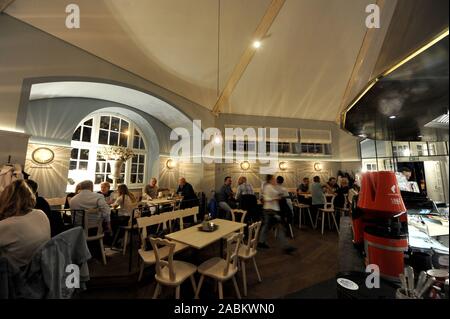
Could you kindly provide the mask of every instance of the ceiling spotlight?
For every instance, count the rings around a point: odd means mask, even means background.
[[[395,119],[397,117],[394,115],[389,116],[390,119]]]
[[[423,135],[418,135],[418,138],[423,138]]]
[[[358,136],[362,138],[365,138],[368,137],[364,134],[359,134]]]
[[[255,49],[257,49],[261,47],[261,42],[257,40],[255,40],[252,45]]]

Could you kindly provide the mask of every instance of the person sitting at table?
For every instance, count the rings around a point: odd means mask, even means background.
[[[190,208],[199,205],[199,201],[197,196],[191,184],[187,182],[185,178],[181,177],[179,180],[179,185],[177,189],[177,194],[183,197],[183,198],[180,205],[180,209]]]
[[[336,194],[336,192],[339,187],[337,183],[337,181],[335,177],[330,177],[327,183],[325,184],[327,193],[332,194]]]
[[[143,199],[145,200],[149,200],[156,199],[158,196],[159,188],[157,185],[157,180],[154,176],[150,181],[144,188],[143,193]]]
[[[242,196],[243,195],[254,195],[254,193],[253,188],[251,184],[247,183],[247,179],[245,176],[241,176],[238,180],[238,185],[236,193],[235,198],[239,202]]]
[[[107,204],[110,205],[114,202],[114,200],[113,195],[114,191],[110,189],[111,187],[109,182],[105,181],[100,184],[100,188],[101,190],[97,193],[103,195]]]
[[[298,201],[301,203],[311,205],[311,199],[304,195],[310,195],[310,181],[308,177],[304,177],[302,181],[302,183],[300,183],[297,189],[297,193]]]
[[[66,197],[64,207],[66,209],[70,209],[70,201],[73,197],[79,193],[81,189],[80,188],[80,184],[77,184],[75,188],[75,191],[66,195]]]
[[[61,214],[58,212],[52,212],[49,204],[46,199],[38,195],[38,184],[34,181],[29,179],[25,181],[35,196],[36,200],[36,204],[34,208],[40,210],[44,212],[49,220],[50,224],[51,232],[51,237],[52,237],[64,231],[64,223]]]
[[[44,212],[34,208],[36,204],[35,196],[29,186],[22,180],[16,180],[7,186],[0,195],[0,257],[6,257],[11,264],[17,267],[21,267],[27,265],[41,245],[47,242],[51,238],[50,223]]]
[[[231,188],[232,180],[230,176],[226,176],[224,180],[224,183],[219,191],[217,195],[218,197],[217,201],[220,208],[224,210],[226,215],[225,216],[226,219],[231,219],[231,210],[236,207],[234,199],[234,194]]]
[[[111,213],[110,206],[107,204],[103,195],[93,192],[94,185],[92,181],[87,180],[80,183],[80,192],[76,195],[70,200],[70,208],[73,209],[79,210],[98,209],[98,216],[90,216],[94,214],[89,214],[89,223],[96,224],[100,218],[103,223],[103,228],[104,232],[109,233],[111,232],[110,223],[110,217]]]
[[[112,233],[115,234],[120,226],[128,226],[129,220],[132,215],[133,211],[137,206],[137,202],[134,194],[129,191],[128,187],[124,184],[120,184],[117,189],[118,197],[112,205],[113,209],[117,209],[117,217],[111,218],[111,225]]]

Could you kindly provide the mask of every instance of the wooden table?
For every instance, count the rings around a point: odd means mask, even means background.
[[[212,232],[205,232],[198,229],[201,225],[196,225],[176,232],[165,235],[165,237],[170,239],[190,246],[197,249],[201,249],[219,240],[224,237],[245,227],[247,224],[235,222],[222,219],[214,219],[210,221],[219,226],[218,229]]]

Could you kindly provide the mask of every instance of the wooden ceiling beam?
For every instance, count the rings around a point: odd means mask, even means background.
[[[0,13],[1,13],[15,1],[16,0],[0,0]]]
[[[213,114],[218,115],[221,111],[223,107],[228,101],[232,93],[252,59],[257,49],[252,46],[252,43],[249,43],[237,64],[235,66],[225,86],[212,110]],[[272,0],[254,33],[252,37],[253,41],[261,41],[266,35],[275,19],[279,13],[285,2],[285,0]]]

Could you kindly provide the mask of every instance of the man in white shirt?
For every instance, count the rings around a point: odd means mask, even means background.
[[[98,222],[99,219],[103,219],[104,231],[109,231],[110,227],[110,215],[111,211],[103,195],[93,192],[93,188],[94,186],[92,181],[87,180],[80,183],[80,192],[70,200],[70,208],[73,209],[85,210],[92,209],[98,209],[98,214],[97,216],[90,214],[88,219],[90,224],[94,224]]]

